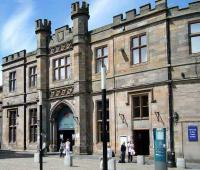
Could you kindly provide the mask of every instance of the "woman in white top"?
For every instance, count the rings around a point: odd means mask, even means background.
[[[68,138],[65,144],[65,147],[66,155],[69,155],[70,151],[70,142]]]

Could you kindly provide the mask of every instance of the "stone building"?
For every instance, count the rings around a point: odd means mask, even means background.
[[[2,86],[0,86],[0,148],[1,150],[2,136]]]
[[[183,156],[187,159],[194,160],[200,158],[200,142],[198,138],[200,131],[200,78],[200,1],[190,3],[187,8],[182,9],[178,7],[168,8],[165,0],[157,0],[154,8],[149,4],[140,7],[138,14],[135,9],[126,12],[125,19],[122,14],[113,17],[113,23],[94,30],[88,31],[89,9],[89,4],[76,2],[71,5],[71,18],[73,22],[73,27],[64,26],[55,30],[55,34],[51,34],[51,21],[38,19],[36,25],[37,49],[31,52],[21,51],[3,58],[3,139],[2,144],[5,149],[37,149],[37,138],[39,114],[39,104],[42,104],[43,128],[50,150],[58,150],[61,139],[70,139],[73,151],[80,154],[93,153],[102,153],[102,122],[100,76],[100,69],[102,62],[107,68],[107,134],[108,140],[113,150],[118,154],[121,142],[134,139],[136,154],[153,155],[153,139],[152,130],[156,127],[167,127],[167,145],[168,151],[170,146],[169,133],[169,115],[178,115],[174,125],[174,140],[176,156]]]

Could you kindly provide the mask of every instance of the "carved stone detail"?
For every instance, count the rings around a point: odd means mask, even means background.
[[[58,89],[54,89],[50,90],[50,98],[54,98],[58,97],[69,96],[73,94],[74,88],[73,86],[67,86],[69,87],[65,87]]]
[[[71,50],[73,48],[72,43],[71,41],[67,42],[66,42],[56,46],[51,47],[49,51],[50,51],[50,54],[54,54],[67,50]]]

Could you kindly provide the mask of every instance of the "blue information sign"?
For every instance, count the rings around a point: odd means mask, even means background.
[[[166,161],[166,129],[164,128],[155,128],[154,130],[153,128],[154,140],[154,157],[155,161],[167,162]]]
[[[198,141],[198,129],[196,125],[189,125],[188,128],[188,140],[192,142],[194,142]]]

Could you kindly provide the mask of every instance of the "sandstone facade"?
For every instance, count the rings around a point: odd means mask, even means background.
[[[200,53],[192,54],[190,50],[189,27],[189,23],[200,21],[200,1],[189,4],[188,8],[180,9],[178,7],[172,8],[168,8],[165,0],[157,0],[155,8],[152,9],[150,4],[140,7],[140,11],[138,15],[135,10],[127,11],[124,19],[122,14],[113,17],[113,23],[94,30],[88,31],[89,9],[89,5],[85,3],[80,4],[77,2],[72,4],[72,11],[73,29],[66,26],[56,29],[54,34],[51,34],[51,22],[47,20],[37,20],[36,25],[37,47],[35,51],[28,53],[24,50],[3,58],[3,138],[2,145],[4,148],[19,149],[36,149],[38,142],[30,142],[30,110],[35,108],[39,111],[39,104],[43,105],[43,130],[46,134],[46,140],[51,150],[58,150],[59,134],[58,114],[61,108],[66,107],[70,108],[73,115],[74,122],[73,135],[74,142],[73,151],[77,153],[102,153],[102,144],[99,140],[98,130],[98,103],[101,99],[100,78],[100,74],[97,70],[97,50],[102,47],[106,47],[108,55],[107,86],[107,98],[109,102],[109,127],[110,145],[116,153],[119,153],[120,141],[134,139],[136,149],[139,155],[142,147],[139,143],[141,135],[147,140],[145,154],[149,155],[153,155],[153,140],[152,129],[158,127],[165,127],[167,130],[167,146],[169,150],[169,120],[170,108],[179,115],[179,119],[174,125],[174,133],[175,151],[177,156],[184,156],[186,159],[195,160],[200,158],[200,141],[191,142],[188,138],[188,129],[190,125],[196,126],[200,135],[200,108],[198,104],[200,100],[200,83],[199,79],[200,69],[199,70]],[[132,64],[132,57],[131,49],[133,36],[146,34],[147,61],[137,64]],[[68,55],[71,59],[69,64],[71,69],[70,76],[62,80],[55,80],[55,62],[59,59]],[[134,104],[133,99],[138,96],[147,96],[148,116],[134,119]],[[16,126],[16,141],[12,143],[9,142],[9,111],[13,109],[17,109]],[[37,66],[37,87],[30,87],[30,76],[29,71],[32,66]],[[16,72],[16,88],[12,93],[9,89],[10,72]],[[169,86],[172,85],[173,98],[169,94]],[[37,120],[39,117],[39,112],[37,113]]]

